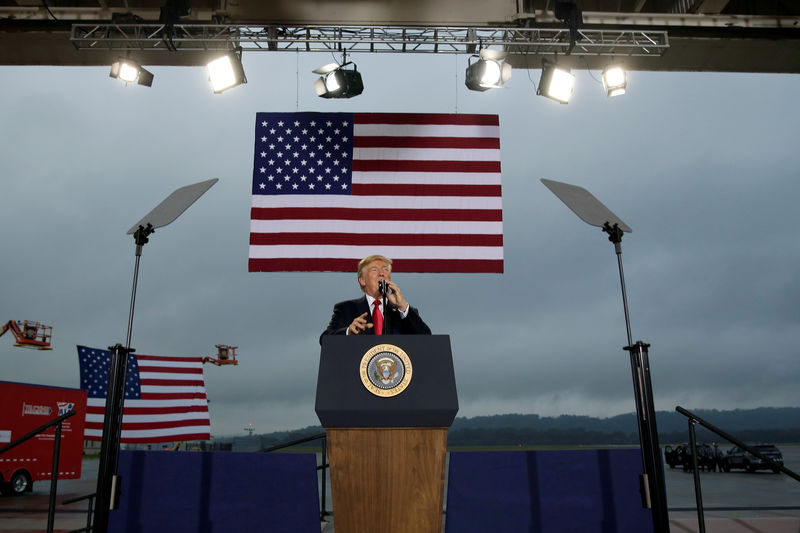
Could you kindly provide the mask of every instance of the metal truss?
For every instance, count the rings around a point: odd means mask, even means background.
[[[572,42],[569,28],[478,27],[333,26],[305,26],[206,24],[113,24],[77,23],[72,25],[70,40],[80,50],[126,51],[153,50],[171,50],[204,51],[240,49],[244,51],[283,51],[367,53],[437,53],[470,54],[482,48],[493,47],[520,54],[569,54],[581,56],[662,56],[669,47],[667,31],[598,29],[578,29]]]

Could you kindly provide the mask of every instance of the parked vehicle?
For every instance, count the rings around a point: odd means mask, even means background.
[[[80,479],[83,447],[87,392],[83,390],[0,381],[0,448],[73,409],[77,414],[63,421],[62,426],[58,479]],[[55,433],[56,427],[52,427],[0,455],[0,491],[5,495],[21,495],[32,490],[34,481],[51,479]]]
[[[728,451],[723,459],[722,468],[727,472],[733,469],[743,469],[749,472],[754,472],[761,469],[770,469],[777,474],[780,470],[742,448],[735,446]],[[783,457],[781,452],[775,445],[769,444],[759,444],[751,446],[756,450],[779,465],[783,466]]]
[[[693,466],[691,448],[689,444],[684,443],[673,446],[665,446],[664,451],[664,459],[670,468],[681,467],[686,471],[690,471]],[[720,461],[720,454],[717,450],[716,444],[712,445],[702,443],[696,445],[697,455],[697,463],[699,470],[716,471],[717,467],[722,468]]]
[[[670,468],[674,468],[677,466],[682,466],[684,463],[685,451],[688,445],[684,444],[679,444],[674,446],[668,445],[664,447],[664,460]]]

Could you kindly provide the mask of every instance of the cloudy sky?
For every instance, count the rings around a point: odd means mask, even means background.
[[[635,411],[618,269],[613,246],[599,229],[583,223],[538,180],[548,178],[586,187],[634,230],[623,238],[622,249],[634,340],[648,341],[656,408],[745,408],[763,406],[800,406],[800,241],[798,237],[800,76],[632,72],[625,97],[606,99],[597,72],[579,71],[574,101],[563,106],[534,94],[540,71],[516,71],[506,90],[472,93],[462,85],[466,56],[358,55],[353,58],[364,75],[365,93],[351,100],[323,100],[314,96],[312,69],[335,59],[322,54],[266,53],[244,55],[248,84],[219,95],[212,94],[203,68],[153,67],[153,87],[126,86],[108,77],[108,68],[0,67],[0,162],[0,320],[38,320],[54,327],[54,351],[15,349],[10,334],[0,339],[0,379],[72,387],[80,385],[76,344],[102,347],[125,342],[136,246],[126,230],[176,188],[213,177],[221,181],[171,225],[157,231],[143,249],[131,345],[140,353],[167,355],[212,355],[219,343],[239,346],[239,367],[205,367],[213,435],[241,435],[249,422],[261,433],[318,424],[313,408],[319,353],[318,336],[328,322],[333,303],[359,295],[355,273],[247,273],[254,118],[261,111],[358,111],[496,113],[500,116],[503,183],[505,274],[394,274],[395,280],[435,333],[451,335],[461,416],[512,413],[612,415]]]

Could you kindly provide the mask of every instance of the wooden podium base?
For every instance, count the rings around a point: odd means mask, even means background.
[[[334,520],[337,533],[441,533],[442,527],[447,428],[328,428],[327,433]]]

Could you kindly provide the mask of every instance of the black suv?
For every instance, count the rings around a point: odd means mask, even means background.
[[[774,467],[743,449],[737,446],[730,449],[727,453],[722,462],[723,469],[727,472],[733,469],[743,469],[749,472],[753,472],[760,469],[770,469],[777,474],[780,470]],[[781,452],[775,445],[767,444],[759,444],[751,446],[756,450],[776,463],[783,466],[783,457]]]

